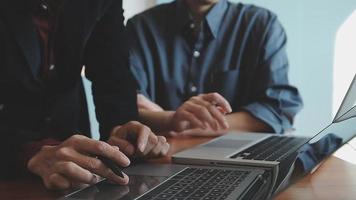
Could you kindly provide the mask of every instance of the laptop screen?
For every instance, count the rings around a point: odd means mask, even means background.
[[[348,142],[356,136],[356,74],[347,92],[336,116],[332,123],[325,128],[317,134],[310,138],[310,139],[306,144],[301,146],[298,150],[299,152],[310,151],[303,155],[300,152],[300,155],[309,157],[312,153],[312,158],[305,158],[307,159],[314,160],[316,166],[310,166],[309,171],[311,167],[316,167],[318,163],[320,163],[327,158],[342,146]],[[307,168],[303,170],[308,171]],[[310,162],[309,165],[313,165]]]
[[[290,178],[289,183],[283,187],[294,183],[304,176],[306,173],[314,171],[320,164],[342,146],[348,142],[356,136],[356,75],[352,82],[340,108],[332,123],[325,128],[317,134],[310,138],[308,142],[298,148],[298,157],[303,166],[295,166],[293,174]]]
[[[356,116],[356,74],[355,76],[341,105],[333,121],[334,122],[336,122],[344,120]]]
[[[336,115],[332,123],[309,141],[309,144],[314,144],[323,140],[329,139],[327,142],[333,142],[337,145],[342,145],[346,143],[354,137],[356,136],[356,74],[353,80]]]

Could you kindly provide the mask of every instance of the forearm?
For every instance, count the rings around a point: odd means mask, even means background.
[[[150,127],[154,132],[159,133],[170,131],[171,127],[170,123],[174,113],[173,111],[159,111],[161,112],[150,111],[143,109],[139,109],[139,120],[144,124]]]
[[[258,119],[249,113],[244,111],[240,111],[242,112],[237,112],[227,115],[227,119],[229,126],[229,130],[232,131],[238,131],[257,132],[273,132],[273,130],[269,125],[262,121]]]

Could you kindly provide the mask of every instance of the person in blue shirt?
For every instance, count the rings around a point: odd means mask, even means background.
[[[127,30],[131,40],[131,48],[130,53],[131,69],[138,83],[138,102],[141,120],[156,130],[175,136],[180,135],[209,136],[221,135],[229,130],[284,133],[292,128],[294,117],[302,107],[302,101],[298,90],[289,83],[288,76],[289,65],[286,50],[287,39],[286,34],[276,15],[268,10],[256,6],[239,3],[232,3],[226,0],[176,0],[171,3],[163,4],[148,10],[130,19],[127,24]]]

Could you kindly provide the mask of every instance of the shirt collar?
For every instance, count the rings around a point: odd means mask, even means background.
[[[214,38],[216,38],[225,13],[227,9],[228,5],[228,1],[226,0],[219,0],[211,9],[205,17],[204,21],[205,20],[207,24],[210,31]],[[189,27],[190,25],[193,21],[193,19],[186,4],[184,0],[177,0],[177,11],[176,9],[177,15],[177,21],[176,19],[177,24],[177,28],[181,28],[179,29],[182,30],[186,31]]]
[[[205,19],[211,32],[216,39],[222,21],[227,8],[227,0],[219,0],[219,2],[214,5],[206,16]]]

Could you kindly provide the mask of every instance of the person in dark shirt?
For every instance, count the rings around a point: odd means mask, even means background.
[[[128,184],[128,176],[120,177],[107,167],[97,156],[105,157],[124,167],[129,166],[131,157],[153,157],[166,154],[169,146],[164,137],[156,135],[148,128],[137,121],[136,89],[128,64],[128,53],[124,29],[122,4],[122,0],[98,0],[94,1],[82,0],[69,1],[65,0],[3,0],[0,4],[0,154],[3,161],[0,167],[1,178],[11,178],[32,173],[41,177],[46,187],[53,189],[66,189],[82,184],[92,184],[98,181],[97,175],[105,177],[115,183]],[[92,88],[100,129],[101,141],[91,140],[90,135],[87,108],[81,78],[82,65],[85,65],[85,74],[92,82]],[[120,57],[115,53],[120,51]]]
[[[131,38],[131,49],[130,53],[131,69],[139,85],[138,98],[141,119],[157,130],[170,133],[172,135],[220,135],[229,130],[284,133],[292,128],[294,117],[302,107],[302,101],[297,89],[290,84],[288,78],[288,70],[289,66],[286,51],[287,37],[275,14],[263,8],[240,3],[236,4],[223,0],[177,0],[173,2],[157,6],[134,17],[128,21],[127,26],[128,33]]]

